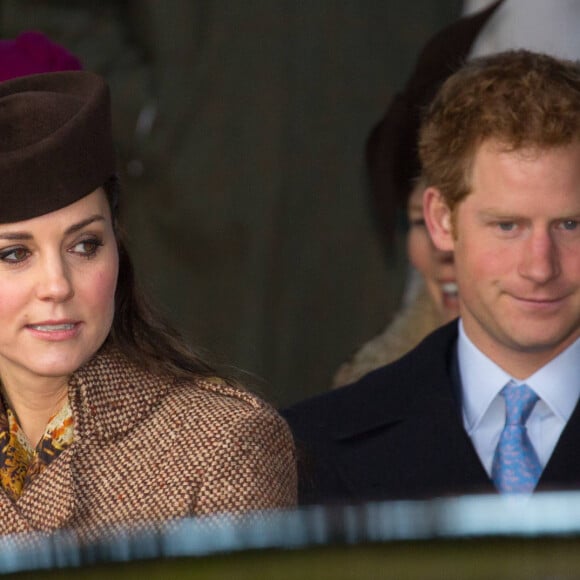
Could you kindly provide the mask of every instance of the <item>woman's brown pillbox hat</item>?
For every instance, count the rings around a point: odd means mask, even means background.
[[[86,71],[69,71],[28,76],[0,82],[0,223],[22,221],[60,209],[78,200],[103,185],[115,170],[112,136],[109,92],[107,84],[101,77]]]

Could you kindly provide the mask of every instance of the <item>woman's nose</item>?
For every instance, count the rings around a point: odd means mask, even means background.
[[[62,302],[71,298],[74,294],[74,290],[69,269],[63,257],[54,257],[46,258],[39,267],[39,272],[37,284],[37,295],[40,300],[51,300],[57,302]]]

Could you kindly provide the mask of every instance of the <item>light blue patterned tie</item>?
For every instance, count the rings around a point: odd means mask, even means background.
[[[516,384],[511,380],[503,389],[500,394],[504,397],[506,404],[506,422],[496,449],[492,465],[492,479],[497,489],[502,493],[531,493],[534,489],[540,476],[542,468],[535,451],[528,437],[525,424],[539,398],[535,392],[525,384]]]

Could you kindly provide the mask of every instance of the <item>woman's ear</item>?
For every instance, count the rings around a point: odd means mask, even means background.
[[[454,247],[454,238],[452,212],[443,197],[439,189],[433,187],[429,187],[424,191],[423,198],[423,211],[427,227],[434,245],[441,251],[453,251]]]

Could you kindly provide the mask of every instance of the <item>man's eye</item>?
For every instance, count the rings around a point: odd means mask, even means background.
[[[577,229],[578,227],[578,222],[575,220],[566,220],[562,222],[562,228],[568,231],[573,231]]]
[[[24,261],[31,254],[26,248],[22,247],[18,247],[16,248],[8,248],[0,251],[0,261],[11,263],[18,263]]]
[[[498,225],[499,229],[504,232],[510,232],[514,230],[516,226],[517,225],[513,222],[499,222]]]

